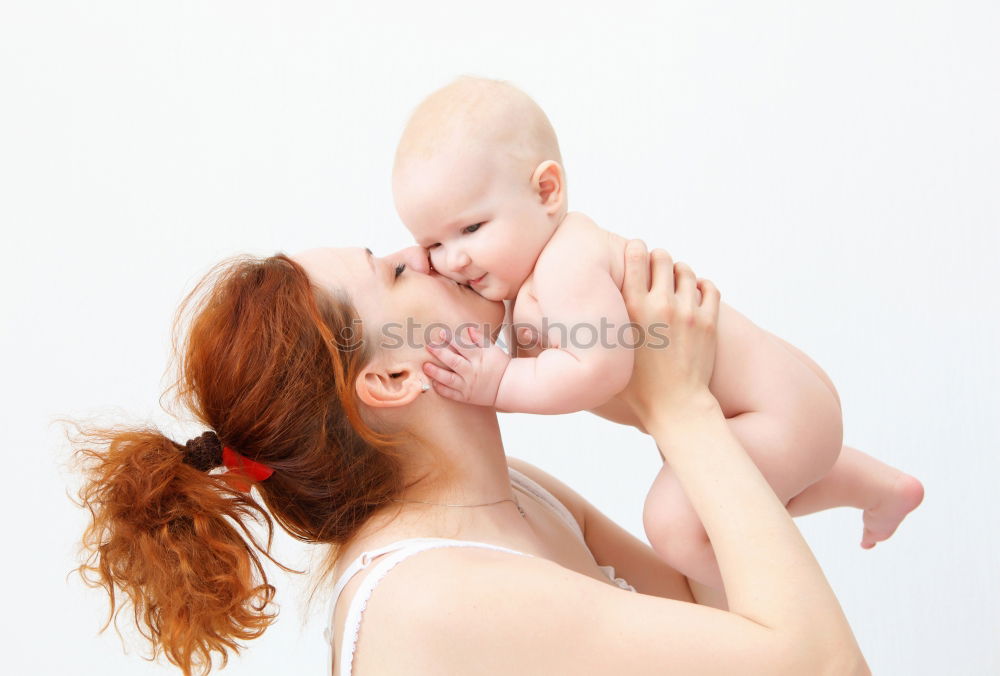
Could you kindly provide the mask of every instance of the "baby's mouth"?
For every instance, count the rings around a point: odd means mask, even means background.
[[[472,280],[468,281],[469,286],[473,288],[481,283],[482,281],[485,277],[487,273],[482,274],[479,278]]]

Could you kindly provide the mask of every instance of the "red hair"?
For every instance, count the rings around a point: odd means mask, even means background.
[[[260,557],[269,555],[274,520],[296,539],[333,546],[323,573],[330,573],[338,557],[369,517],[405,488],[398,449],[403,437],[380,434],[363,421],[354,390],[355,379],[374,354],[370,341],[360,340],[360,319],[348,299],[313,286],[302,267],[283,254],[265,258],[242,256],[221,262],[201,280],[182,303],[174,323],[174,352],[179,358],[179,376],[173,387],[180,401],[227,445],[275,470],[266,481],[255,484],[263,503],[225,483],[220,477],[185,464],[185,446],[146,426],[83,430],[76,453],[86,478],[78,497],[93,516],[81,542],[86,556],[78,571],[87,583],[107,590],[112,608],[103,632],[122,608],[116,590],[133,606],[135,624],[152,645],[154,659],[160,651],[187,676],[212,670],[212,653],[220,653],[223,667],[242,641],[260,636],[277,615],[268,609],[276,590],[267,580]],[[256,541],[248,527],[255,521],[267,525],[267,544]],[[189,328],[183,337],[179,327],[189,315]]]

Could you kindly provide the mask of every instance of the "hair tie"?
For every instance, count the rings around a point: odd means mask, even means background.
[[[222,447],[220,440],[214,431],[210,430],[186,442],[183,461],[187,464],[201,471],[206,472],[223,464]]]
[[[274,470],[266,465],[247,458],[231,448],[223,445],[215,432],[210,430],[190,440],[185,445],[184,462],[201,471],[207,472],[221,465],[227,467],[227,472],[222,475],[232,487],[243,492],[249,492],[252,485],[249,480],[260,482],[270,477]]]
[[[228,470],[225,476],[236,489],[245,492],[250,492],[251,485],[246,478],[259,482],[269,478],[274,472],[273,468],[245,457],[228,446],[223,446],[222,451],[222,457],[223,463]]]

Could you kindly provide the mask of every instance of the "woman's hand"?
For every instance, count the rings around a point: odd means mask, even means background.
[[[656,248],[648,256],[642,240],[631,240],[626,246],[623,294],[631,321],[641,327],[641,334],[633,336],[638,345],[633,373],[629,386],[617,396],[629,405],[645,426],[649,429],[652,413],[692,403],[704,404],[711,395],[707,388],[714,366],[720,294],[711,281],[696,278],[692,269],[684,263],[674,263],[666,251]]]

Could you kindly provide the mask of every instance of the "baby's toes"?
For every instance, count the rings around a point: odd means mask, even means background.
[[[906,516],[920,505],[924,496],[923,486],[917,479],[901,472],[883,499],[877,506],[864,511],[863,520],[865,525],[861,546],[866,549],[871,549],[876,543],[887,539],[892,536]]]

